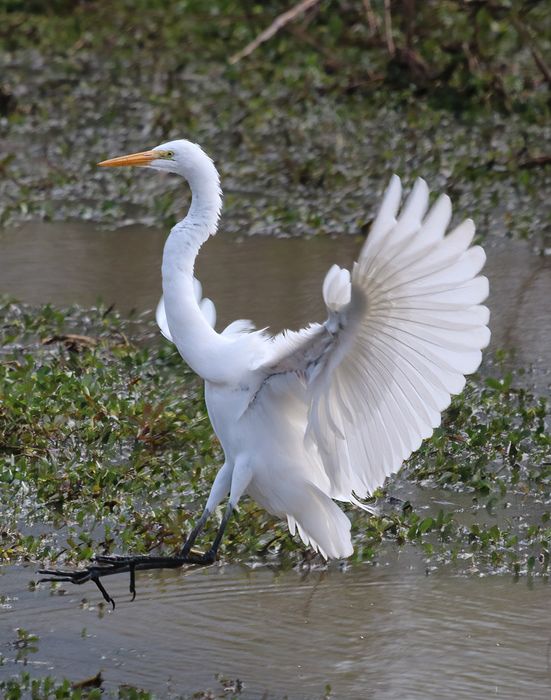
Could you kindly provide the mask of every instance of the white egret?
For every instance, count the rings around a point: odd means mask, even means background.
[[[207,563],[214,561],[226,523],[241,496],[246,493],[272,514],[287,520],[288,528],[327,559],[347,557],[353,553],[349,519],[335,501],[357,504],[385,482],[437,427],[452,395],[462,391],[466,375],[475,371],[481,362],[481,349],[489,344],[489,310],[481,304],[488,295],[488,279],[478,275],[486,260],[482,247],[471,245],[476,227],[469,219],[445,236],[451,216],[450,198],[442,194],[427,214],[430,193],[424,180],[418,179],[401,211],[401,182],[393,175],[365,244],[351,272],[334,265],[325,276],[322,291],[328,315],[324,323],[314,323],[297,332],[287,331],[274,336],[254,329],[248,321],[237,320],[220,333],[215,330],[215,308],[209,299],[201,298],[201,286],[194,276],[194,262],[202,244],[217,231],[222,202],[219,175],[213,162],[197,144],[177,139],[147,151],[103,161],[100,166],[140,166],[182,175],[191,187],[192,199],[187,216],[173,227],[164,247],[162,266],[163,295],[156,314],[163,335],[175,344],[184,360],[205,382],[205,396],[210,420],[223,448],[225,460],[214,481],[204,512],[184,545],[180,557],[98,558],[113,565],[113,572],[177,565],[184,562]],[[206,554],[195,560],[191,547],[212,511],[229,495],[228,504],[214,543]]]

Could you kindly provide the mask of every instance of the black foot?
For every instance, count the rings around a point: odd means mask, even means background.
[[[99,555],[95,557],[93,564],[81,570],[40,569],[38,573],[47,576],[38,582],[68,582],[78,585],[91,581],[95,583],[102,595],[105,601],[111,604],[115,610],[115,601],[107,592],[100,579],[106,576],[130,572],[130,592],[134,601],[136,595],[135,580],[135,572],[139,570],[147,570],[167,568],[177,568],[186,564],[198,566],[204,566],[214,563],[216,556],[216,551],[210,550],[206,553],[197,552],[193,550],[184,556],[176,556],[172,557],[164,556],[159,557],[153,556],[120,556],[116,555],[106,556]]]

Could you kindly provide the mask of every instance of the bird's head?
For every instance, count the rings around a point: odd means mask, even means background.
[[[188,181],[192,181],[201,173],[214,167],[212,161],[199,145],[184,139],[180,139],[164,143],[150,150],[117,157],[97,163],[101,167],[139,166],[151,168],[162,171],[174,173],[184,176]]]

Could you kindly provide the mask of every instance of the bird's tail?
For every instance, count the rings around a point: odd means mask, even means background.
[[[317,550],[325,558],[342,558],[349,557],[353,552],[350,534],[350,522],[348,518],[335,502],[314,484],[303,484],[300,489],[294,490],[295,497],[288,506],[290,513],[287,514],[288,524],[292,536],[297,530],[303,542]]]

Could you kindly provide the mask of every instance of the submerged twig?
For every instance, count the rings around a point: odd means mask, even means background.
[[[168,556],[151,556],[147,555],[139,556],[96,555],[92,564],[82,569],[67,570],[63,569],[41,569],[37,572],[45,577],[37,582],[68,582],[77,585],[81,585],[90,581],[96,585],[105,601],[115,609],[115,601],[109,594],[100,580],[106,576],[129,573],[130,577],[130,584],[129,588],[133,601],[136,596],[135,573],[138,571],[171,568],[178,568],[184,565],[201,566],[206,566],[214,563],[214,557],[192,549],[188,555]]]
[[[96,675],[86,678],[82,680],[71,683],[71,688],[75,690],[81,689],[98,688],[103,684],[103,678],[100,670]]]

